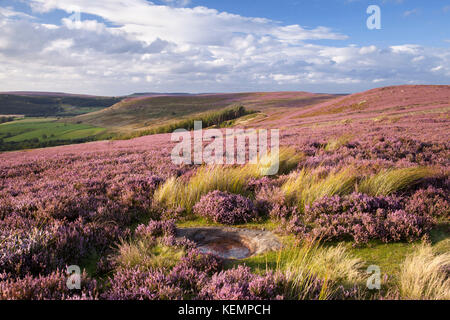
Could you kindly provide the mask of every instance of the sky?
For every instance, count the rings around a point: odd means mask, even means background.
[[[302,91],[336,93],[351,93],[384,86],[406,84],[450,84],[450,0],[276,0],[159,0],[0,0],[0,91],[44,91],[108,95],[124,95],[136,92],[195,92]],[[366,22],[372,14],[366,11],[371,4],[380,7],[381,29],[369,29]]]

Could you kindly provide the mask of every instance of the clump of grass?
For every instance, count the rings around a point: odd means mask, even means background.
[[[434,255],[431,245],[421,245],[415,252],[407,256],[401,267],[399,278],[399,288],[401,296],[406,299],[412,299],[417,300],[421,299],[434,300],[450,300],[450,279],[447,274],[450,263],[450,253],[448,252],[438,255]]]
[[[316,200],[325,196],[342,195],[349,194],[355,190],[355,187],[358,180],[358,175],[349,168],[345,168],[341,170],[332,172],[322,178],[320,174],[311,172],[305,169],[291,176],[282,186],[282,190],[285,194],[287,201],[298,206],[300,210],[303,210],[305,205],[308,205],[312,203]]]
[[[238,194],[245,194],[247,180],[252,177],[253,170],[245,170],[246,167],[239,168],[229,167],[228,168],[216,166],[217,167],[203,167],[197,170],[196,174],[192,177],[188,183],[173,177],[167,180],[155,193],[155,200],[168,207],[178,208],[176,207],[184,208],[190,214],[194,205],[200,200],[201,196],[205,195],[211,191],[218,190]]]
[[[363,280],[359,270],[363,267],[363,262],[359,259],[352,256],[342,244],[335,247],[325,248],[319,245],[319,241],[304,242],[301,246],[293,248],[289,250],[285,250],[286,254],[280,253],[275,271],[282,273],[286,277],[288,285],[285,289],[286,297],[293,299],[307,299],[316,284],[316,279],[322,279],[323,283],[320,294],[319,299],[329,299],[335,292],[336,284],[344,282],[347,283],[354,283]]]
[[[410,168],[392,169],[385,170],[362,180],[358,187],[358,191],[373,196],[389,195],[397,192],[402,191],[414,186],[424,179],[435,176],[436,172],[432,168],[424,167],[414,167]]]
[[[334,151],[347,144],[352,139],[352,135],[346,134],[339,137],[331,139],[327,144],[324,149],[326,150],[324,151]]]
[[[202,196],[207,194],[211,191],[217,190],[237,194],[248,195],[247,188],[248,181],[252,178],[259,178],[265,175],[273,163],[274,157],[269,153],[265,159],[261,159],[257,164],[248,164],[241,166],[224,166],[202,167],[198,169],[194,176],[191,177],[188,183],[179,178],[170,178],[156,190],[154,198],[159,203],[168,207],[178,208],[179,207],[184,208],[188,213],[192,213],[193,206],[199,201]],[[279,154],[279,173],[283,173],[288,172],[297,166],[299,161],[302,159],[302,155],[297,154],[291,149],[287,149],[281,148]]]
[[[334,247],[322,248],[316,252],[311,261],[311,269],[320,277],[327,278],[336,282],[345,282],[350,284],[354,284],[363,280],[360,270],[364,267],[364,262],[360,259],[352,256],[343,244],[339,244]]]
[[[159,268],[170,268],[176,265],[176,264],[185,254],[184,250],[179,248],[167,246],[156,242],[150,239],[142,239],[130,242],[123,242],[119,244],[118,255],[114,257],[114,259],[118,267],[129,268],[138,267],[143,270],[147,270]]]
[[[270,174],[270,168],[278,162],[278,170],[277,174],[286,174],[295,169],[298,165],[304,158],[304,154],[296,152],[293,148],[280,148],[278,158],[276,154],[269,153],[261,158],[255,168],[259,171],[259,176],[264,176]]]

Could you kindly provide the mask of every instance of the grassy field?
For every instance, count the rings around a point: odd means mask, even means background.
[[[77,124],[60,122],[57,118],[25,118],[14,121],[0,124],[0,150],[2,151],[51,146],[65,144],[76,143],[99,139],[106,131],[105,129],[84,124]]]

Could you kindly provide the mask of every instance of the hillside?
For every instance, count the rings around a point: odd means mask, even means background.
[[[272,93],[249,93],[227,94],[183,95],[160,96],[140,98],[136,97],[126,99],[106,109],[100,111],[78,116],[70,120],[71,122],[82,123],[108,128],[124,130],[125,129],[132,130],[146,128],[179,119],[191,115],[221,109],[233,105],[242,105],[248,109],[253,109],[266,112],[273,109],[280,110],[295,108],[295,109],[302,108],[329,100],[336,97],[336,95],[305,93],[307,92],[274,92]]]
[[[112,97],[102,97],[56,93],[34,92],[14,92],[10,93],[0,93],[0,115],[19,115],[31,117],[69,117],[100,110],[108,107],[120,101],[122,98]]]
[[[220,285],[242,273],[247,278],[264,270],[289,274],[294,270],[312,270],[319,280],[317,292],[330,290],[344,299],[420,299],[423,295],[413,295],[399,287],[406,271],[412,270],[414,284],[424,278],[438,279],[439,289],[428,294],[427,299],[450,299],[447,273],[450,248],[449,200],[450,130],[448,87],[396,87],[369,91],[314,106],[285,108],[285,116],[264,111],[267,117],[252,124],[280,128],[280,175],[265,176],[252,165],[211,167],[173,163],[172,152],[175,145],[170,133],[151,135],[128,140],[106,141],[0,154],[0,234],[3,238],[0,273],[8,272],[17,278],[27,275],[35,282],[69,264],[88,270],[88,276],[105,285],[98,288],[106,299],[135,297],[134,293],[120,296],[131,282],[138,293],[167,294],[156,280],[168,273],[178,280],[181,273],[207,281],[221,277]],[[244,239],[217,237],[209,245],[213,254],[232,253],[237,248],[248,252],[224,265],[210,257],[202,258],[189,246],[172,238],[175,232],[189,228],[202,232],[193,245],[204,248],[205,227],[228,228],[234,224],[243,230],[271,232],[284,246],[279,251],[255,252],[253,244]],[[381,291],[367,289],[367,266],[378,266],[383,276]],[[197,287],[196,281],[182,277],[180,298],[191,298]],[[271,276],[253,283],[269,283],[268,288],[285,288],[274,284]],[[32,250],[18,250],[23,243],[37,243]],[[112,256],[119,265],[104,265]],[[11,259],[18,262],[18,268],[12,268]],[[344,285],[354,289],[341,293]],[[7,289],[14,282],[2,281]],[[435,264],[434,271],[422,272]],[[150,277],[148,270],[153,270],[157,276]],[[55,132],[65,130],[55,124]],[[319,237],[321,242],[310,242]],[[237,220],[224,219],[231,216]]]
[[[295,109],[263,119],[257,119],[248,123],[249,126],[264,127],[278,127],[289,128],[317,126],[333,123],[370,120],[375,122],[386,121],[393,123],[398,121],[402,118],[423,114],[440,114],[447,118],[450,110],[450,86],[446,85],[435,86],[423,85],[406,85],[404,86],[397,86],[378,88],[363,92],[337,98],[323,102],[307,108]]]

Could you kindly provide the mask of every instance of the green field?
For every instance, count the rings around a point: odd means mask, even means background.
[[[106,129],[84,124],[75,124],[62,122],[55,118],[25,118],[16,121],[0,124],[0,151],[17,150],[22,149],[52,146],[66,144],[86,142],[99,139],[106,131]]]

